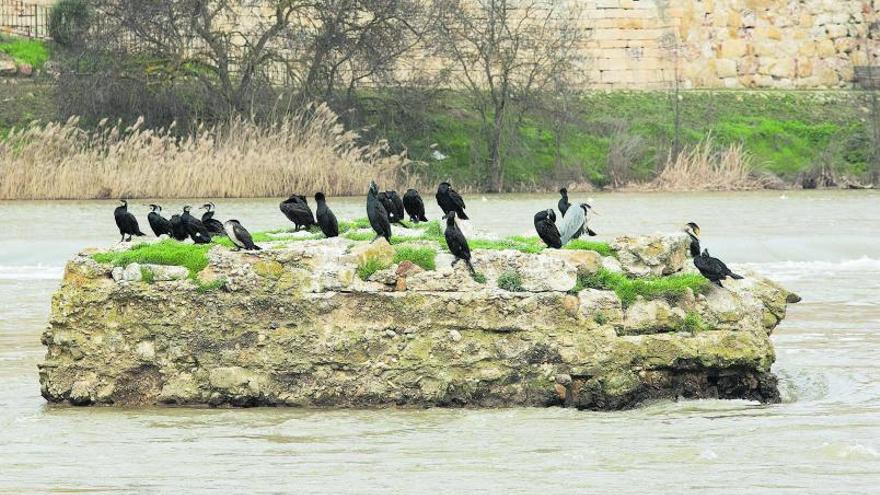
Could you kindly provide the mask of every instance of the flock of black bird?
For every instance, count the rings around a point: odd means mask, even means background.
[[[191,206],[184,206],[182,213],[172,215],[168,220],[161,215],[162,207],[152,203],[147,218],[151,228],[157,237],[164,235],[179,241],[190,239],[197,244],[207,244],[216,236],[227,236],[237,249],[260,250],[245,227],[237,220],[231,219],[223,223],[214,218],[216,206],[212,203],[207,203],[199,208],[205,210],[200,219],[190,214]],[[412,223],[427,222],[424,203],[417,189],[408,189],[402,198],[395,190],[380,191],[375,182],[371,182],[366,199],[366,210],[369,223],[376,235],[373,240],[383,237],[390,242],[393,224],[405,225],[406,216]],[[562,217],[558,223],[556,213],[552,208],[540,211],[534,215],[534,227],[540,238],[548,247],[558,249],[583,235],[594,236],[598,235],[587,224],[592,207],[586,203],[574,205],[569,202],[567,189],[562,188],[557,206]],[[446,181],[439,185],[435,196],[446,223],[444,235],[449,251],[455,257],[452,266],[463,260],[472,274],[476,273],[471,261],[471,251],[467,240],[456,219],[467,220],[465,201]],[[295,225],[295,231],[317,226],[327,238],[339,236],[339,226],[336,216],[328,206],[325,195],[319,191],[314,196],[317,206],[314,214],[305,196],[294,194],[279,204],[280,211]],[[700,227],[694,223],[688,223],[684,229],[691,239],[690,250],[695,266],[703,276],[719,286],[725,278],[742,279],[740,275],[735,274],[719,259],[711,257],[706,249],[700,250]],[[120,242],[131,241],[133,236],[143,236],[135,216],[128,211],[127,201],[123,199],[113,213],[121,236]]]

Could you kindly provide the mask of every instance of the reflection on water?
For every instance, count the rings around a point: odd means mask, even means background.
[[[67,408],[46,406],[40,395],[35,365],[43,357],[39,339],[65,258],[83,247],[116,241],[111,202],[0,202],[4,236],[0,241],[0,409],[0,493],[37,493],[74,491],[139,493],[204,491],[270,493],[451,493],[474,492],[532,493],[545,490],[561,493],[663,493],[694,489],[701,493],[875,493],[880,473],[880,197],[874,192],[786,192],[708,195],[585,194],[600,213],[593,225],[604,240],[620,234],[671,230],[692,219],[702,225],[706,244],[716,256],[765,272],[804,297],[774,334],[783,404],[765,406],[739,401],[660,402],[634,411],[598,413],[558,409],[452,410],[259,410]],[[555,204],[555,197],[535,195],[468,196],[468,211],[477,227],[510,235],[530,232],[533,212]],[[277,210],[277,200],[218,200],[220,217],[238,217],[252,230],[282,226],[285,220]],[[330,201],[340,218],[364,216],[361,198]],[[166,211],[184,204],[180,201],[166,201]],[[141,219],[148,209],[133,205]]]

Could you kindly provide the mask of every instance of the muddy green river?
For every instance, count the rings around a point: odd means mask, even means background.
[[[560,409],[451,410],[149,409],[51,407],[41,398],[36,367],[44,353],[39,337],[46,324],[52,292],[57,288],[66,259],[83,247],[108,245],[118,240],[110,201],[0,202],[0,493],[426,493],[679,494],[880,494],[880,193],[873,191],[841,192],[788,192],[689,194],[579,194],[571,200],[588,200],[599,214],[590,223],[604,241],[620,234],[677,230],[689,220],[701,224],[705,247],[731,265],[755,268],[803,296],[773,336],[783,402],[772,406],[738,401],[660,402],[632,411],[599,413]],[[537,210],[555,207],[557,196],[545,195],[466,196],[474,227],[504,234],[533,234],[532,217]],[[216,200],[219,218],[237,218],[252,231],[289,225],[273,200]],[[363,198],[330,199],[339,218],[364,217]],[[130,206],[147,232],[145,199]],[[431,219],[440,216],[432,193],[424,194]],[[169,216],[185,202],[162,201]]]

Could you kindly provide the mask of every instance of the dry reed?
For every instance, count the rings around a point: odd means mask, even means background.
[[[206,197],[281,197],[296,193],[305,194],[320,190],[329,195],[363,194],[372,179],[386,187],[394,187],[407,161],[404,155],[389,154],[385,141],[362,146],[356,133],[345,130],[334,113],[325,104],[309,107],[274,126],[260,126],[244,120],[234,120],[224,125],[200,128],[191,137],[181,138],[174,136],[172,129],[152,130],[140,128],[141,122],[123,130],[104,122],[94,131],[80,129],[76,118],[63,123],[36,124],[11,132],[7,139],[0,141],[0,199],[79,199],[125,197],[134,198],[152,197],[171,198]]]
[[[626,189],[644,191],[693,191],[697,190],[720,191],[749,190],[765,188],[765,180],[755,175],[752,156],[739,143],[720,149],[716,147],[711,136],[708,137],[696,145],[683,149],[676,158],[670,154],[662,171],[650,182],[627,185]]]

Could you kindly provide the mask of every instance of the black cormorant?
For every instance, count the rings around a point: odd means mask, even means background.
[[[331,209],[327,205],[325,195],[321,192],[319,192],[314,195],[317,204],[316,213],[317,222],[321,230],[327,238],[339,236],[338,222],[337,219]]]
[[[373,241],[381,237],[383,237],[390,242],[391,234],[391,228],[388,213],[378,198],[378,188],[375,182],[371,182],[367,198],[366,208],[368,219],[372,228],[377,234]]]
[[[563,187],[559,191],[561,197],[558,202],[558,208],[560,211],[562,217],[565,217],[566,213],[571,206],[568,197],[568,193],[567,189]]]
[[[694,264],[703,276],[720,287],[723,287],[721,281],[727,278],[738,279],[742,279],[743,277],[733,272],[719,259],[711,257],[707,249],[704,249],[702,253],[698,256],[694,257]]]
[[[408,189],[404,195],[402,201],[406,212],[409,216],[411,221],[415,223],[428,221],[425,215],[425,209],[423,201],[417,190],[413,189]]]
[[[221,235],[226,235],[223,223],[218,220],[213,218],[214,214],[215,206],[213,203],[206,203],[199,209],[204,209],[206,210],[201,219],[202,222],[205,227],[212,236]]]
[[[115,208],[114,213],[115,222],[121,235],[120,243],[126,241],[125,236],[128,235],[127,241],[131,241],[133,236],[144,236],[145,234],[140,231],[138,223],[134,215],[128,212],[127,207],[127,200],[121,199],[121,205]]]
[[[168,219],[166,219],[159,213],[162,209],[160,205],[150,204],[151,211],[148,215],[148,222],[156,237],[163,235],[172,236],[172,226]]]
[[[175,239],[179,241],[183,241],[187,239],[189,235],[184,223],[180,214],[175,214],[170,217],[169,222],[171,229],[171,236]]]
[[[232,219],[225,222],[224,226],[226,234],[228,237],[236,247],[236,251],[241,249],[250,250],[261,250],[261,248],[253,243],[251,234],[243,227],[239,221],[235,219]]]
[[[557,249],[562,249],[562,243],[559,231],[555,223],[556,217],[554,210],[550,209],[538,212],[534,217],[534,226],[539,236],[547,246]]]
[[[194,243],[199,244],[206,244],[211,242],[211,234],[200,220],[190,214],[191,206],[188,205],[183,207],[183,213],[181,216],[181,221],[185,230]]]
[[[436,199],[438,204],[444,213],[444,218],[449,211],[454,211],[461,220],[469,220],[468,216],[464,213],[464,209],[466,208],[464,200],[451,186],[448,182],[442,182],[439,186],[436,195]]]
[[[456,213],[451,211],[444,216],[447,222],[444,236],[450,253],[454,255],[455,259],[452,263],[452,267],[459,261],[464,261],[468,267],[472,275],[476,274],[475,270],[471,262],[471,252],[467,240],[456,223]]]
[[[700,241],[699,243],[700,228],[697,224],[693,222],[689,222],[685,227],[684,231],[687,233],[691,240],[689,248],[691,257],[694,258],[700,256]]]
[[[280,203],[279,208],[289,220],[295,224],[295,231],[299,231],[302,227],[307,229],[316,223],[314,217],[313,213],[307,202],[305,196],[301,195],[291,195],[288,199]]]
[[[598,235],[588,227],[588,212],[591,208],[590,204],[583,203],[575,207],[570,208],[567,215],[563,219],[559,229],[561,240],[563,245],[567,244],[570,240],[578,238],[585,232],[590,236]]]
[[[403,202],[396,190],[389,190],[384,192],[388,200],[388,204],[392,207],[389,211],[387,204],[383,203],[389,213],[391,222],[396,223],[401,223],[405,218],[405,210]]]

